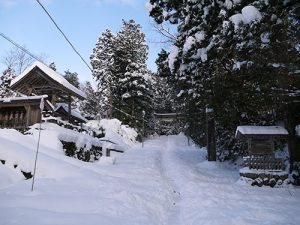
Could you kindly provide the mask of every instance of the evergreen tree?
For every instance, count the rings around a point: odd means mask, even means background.
[[[95,117],[99,115],[101,107],[100,104],[99,97],[98,93],[95,92],[90,82],[86,82],[82,88],[87,97],[86,98],[85,100],[81,102],[79,108],[82,113],[86,116],[94,118]]]
[[[174,103],[175,99],[175,85],[173,77],[170,70],[168,66],[168,55],[169,55],[163,48],[162,50],[158,55],[158,57],[156,61],[157,67],[157,72],[155,76],[155,82],[154,87],[155,91],[154,100],[154,109],[156,113],[169,113],[174,112],[175,108],[176,107]]]
[[[56,71],[57,69],[56,70],[56,66],[55,62],[53,62],[49,64],[49,66],[52,70]]]
[[[70,72],[68,69],[66,72],[65,70],[64,78],[71,84],[77,88],[79,88],[80,83],[79,82],[78,74],[75,72]]]
[[[10,68],[9,68],[5,70],[2,75],[0,81],[0,97],[2,98],[15,96],[17,94],[10,89],[10,84],[13,79],[15,76],[15,75],[14,71]]]
[[[116,117],[136,128],[141,129],[141,120],[143,117],[148,121],[152,116],[152,97],[151,84],[152,80],[150,71],[147,69],[146,62],[148,55],[148,47],[145,40],[145,36],[141,29],[140,25],[136,24],[133,20],[127,21],[129,22],[124,21],[121,31],[117,33],[114,44],[115,46],[115,73],[118,86],[116,90],[116,95],[119,97],[115,99],[114,105],[115,105],[125,113],[118,113]],[[146,116],[143,116],[144,112]]]
[[[112,116],[112,109],[113,99],[117,98],[116,94],[117,82],[114,72],[115,61],[114,60],[115,53],[114,46],[114,36],[110,30],[106,29],[99,38],[93,51],[90,58],[91,60],[91,64],[93,68],[93,75],[97,83],[97,91],[101,107],[100,108],[102,115],[107,114],[110,119]]]

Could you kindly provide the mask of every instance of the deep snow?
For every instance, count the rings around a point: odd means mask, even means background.
[[[131,149],[117,156],[115,164],[86,163],[54,153],[55,149],[49,148],[42,150],[43,156],[38,163],[38,170],[42,163],[44,169],[55,161],[60,167],[55,173],[45,173],[37,177],[35,191],[30,193],[31,180],[24,181],[17,170],[10,166],[0,164],[0,225],[21,224],[39,225],[52,224],[58,225],[65,224],[80,225],[85,224],[89,225],[98,224],[110,225],[114,224],[131,225],[137,224],[150,225],[187,225],[204,224],[215,225],[282,224],[300,224],[300,189],[291,187],[279,188],[266,188],[252,187],[239,182],[238,170],[225,163],[206,162],[206,150],[187,145],[187,138],[183,135],[164,136],[151,139],[145,142],[144,149],[138,143]],[[55,174],[63,172],[64,176],[55,176]],[[14,142],[9,145],[19,145]],[[47,156],[54,160],[48,160]]]

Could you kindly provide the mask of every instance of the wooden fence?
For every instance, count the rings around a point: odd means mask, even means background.
[[[267,170],[274,171],[280,171],[284,169],[282,159],[279,159],[275,158],[273,154],[268,154],[270,155],[252,155],[245,157],[244,158],[244,165],[245,167],[249,167],[249,169]]]

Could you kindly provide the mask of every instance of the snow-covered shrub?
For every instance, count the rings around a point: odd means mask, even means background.
[[[122,122],[117,119],[103,119],[99,121],[97,120],[92,120],[88,121],[85,125],[87,129],[91,129],[96,131],[98,130],[104,133],[105,134],[103,138],[100,139],[102,140],[107,140],[117,144],[120,146],[122,146],[126,149],[135,144],[138,136],[138,133],[132,128],[126,125],[123,125]]]
[[[68,142],[60,140],[63,145],[63,147],[66,156],[73,157],[86,162],[90,162],[92,161],[99,160],[99,159],[102,154],[102,149],[101,147],[92,145],[93,146],[89,149],[85,148],[87,147],[82,147],[78,148],[74,142]]]

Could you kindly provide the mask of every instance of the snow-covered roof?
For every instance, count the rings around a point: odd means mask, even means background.
[[[77,88],[75,87],[71,84],[61,75],[44,64],[38,61],[36,61],[29,67],[20,75],[15,78],[11,81],[11,86],[15,85],[17,83],[23,79],[25,77],[36,67],[37,67],[41,70],[49,77],[70,91],[81,97],[85,99],[86,97],[85,93],[84,93]]]
[[[28,96],[16,97],[4,98],[0,98],[0,102],[7,102],[16,101],[31,100],[36,100],[44,98],[45,100],[48,96],[46,95],[42,95],[38,96]]]
[[[71,109],[71,114],[72,116],[81,120],[85,122],[87,122],[87,119],[82,116],[77,110],[73,109]],[[64,103],[58,103],[56,108],[55,110],[56,112],[59,108],[63,108],[64,111],[68,112],[68,105]]]
[[[280,126],[238,126],[236,130],[236,136],[237,136],[239,132],[242,135],[288,135],[288,131],[284,128]]]

